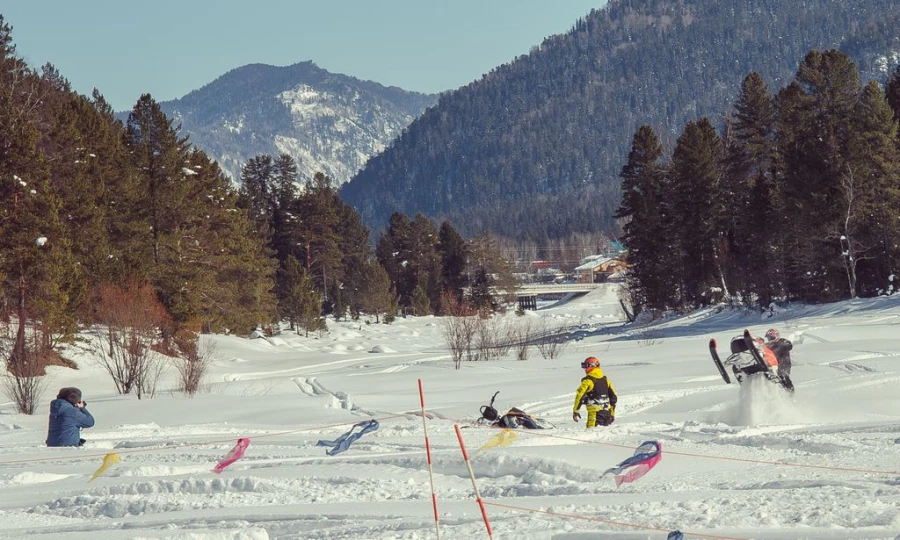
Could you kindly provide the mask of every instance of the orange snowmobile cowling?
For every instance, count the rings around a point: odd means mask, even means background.
[[[761,350],[764,359],[769,368],[778,368],[778,362],[775,353],[766,345],[761,346]]]

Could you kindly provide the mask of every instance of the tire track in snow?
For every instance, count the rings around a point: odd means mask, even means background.
[[[310,378],[293,378],[292,380],[302,393],[311,397],[328,396],[332,397],[332,407],[338,408],[365,415],[376,416],[382,413],[357,406],[350,395],[344,392],[339,391],[335,392],[327,389],[318,382],[314,376]]]

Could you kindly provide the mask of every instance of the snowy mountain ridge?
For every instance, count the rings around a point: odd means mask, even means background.
[[[382,150],[427,107],[436,102],[437,96],[416,93],[322,70],[311,62],[304,62],[285,67],[256,64],[239,67],[179,99],[161,103],[162,108],[194,145],[216,160],[225,172],[236,182],[247,160],[258,155],[287,153],[297,160],[302,179],[310,178],[317,172],[323,172],[339,185],[349,180],[371,157]]]

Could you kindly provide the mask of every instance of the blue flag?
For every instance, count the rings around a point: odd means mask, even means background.
[[[333,441],[319,440],[316,446],[328,446],[333,448],[326,451],[326,455],[335,455],[348,449],[351,444],[363,435],[379,428],[379,423],[374,419],[369,421],[357,423],[346,433],[342,435],[337,439]],[[359,432],[355,432],[356,428],[361,428]]]

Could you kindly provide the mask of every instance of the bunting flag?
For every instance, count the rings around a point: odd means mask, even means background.
[[[232,464],[243,456],[250,443],[250,438],[239,438],[236,444],[217,464],[212,471],[217,474],[219,474]]]
[[[610,474],[614,474],[617,488],[623,483],[632,482],[643,476],[659,462],[662,456],[661,445],[658,441],[646,441],[639,446],[635,451],[633,456],[623,461],[616,466],[605,471],[603,475]]]
[[[378,421],[373,419],[369,421],[357,423],[346,433],[342,435],[337,439],[332,441],[322,440],[318,441],[317,446],[328,446],[333,448],[326,451],[327,455],[332,456],[347,450],[351,444],[365,434],[378,429],[379,425]],[[354,432],[357,428],[361,428],[360,432]]]
[[[516,440],[517,434],[511,429],[503,429],[502,431],[489,439],[483,446],[479,448],[477,452],[480,452],[487,449],[499,447],[504,447],[509,445]]]
[[[95,479],[100,476],[108,469],[113,465],[120,462],[120,458],[118,454],[114,453],[109,453],[104,456],[102,464],[93,474],[88,482],[91,482]]]

